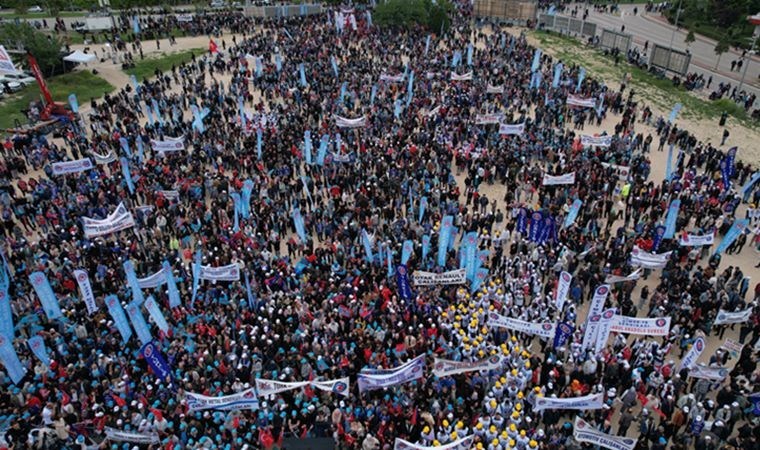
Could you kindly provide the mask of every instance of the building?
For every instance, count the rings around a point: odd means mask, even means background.
[[[474,0],[474,13],[476,18],[491,19],[498,21],[524,25],[529,21],[535,21],[537,14],[538,5],[536,0]]]

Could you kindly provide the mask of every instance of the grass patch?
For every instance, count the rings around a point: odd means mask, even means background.
[[[69,94],[76,93],[80,105],[88,102],[93,98],[98,98],[114,90],[113,86],[105,80],[87,71],[78,71],[47,78],[47,85],[55,101],[67,103]],[[26,87],[17,93],[8,96],[0,102],[0,128],[4,129],[15,126],[15,120],[19,121],[22,125],[27,123],[27,119],[21,111],[29,107],[30,102],[39,100],[42,96],[36,83]]]
[[[675,86],[670,78],[661,78],[635,66],[629,65],[622,55],[619,63],[616,67],[613,58],[571,37],[543,31],[532,31],[532,36],[537,39],[543,49],[566,63],[578,64],[586,68],[588,74],[606,82],[620,82],[627,76],[629,77],[628,86],[640,94],[638,98],[646,98],[646,102],[668,112],[677,103],[682,103],[684,107],[683,114],[687,117],[698,119],[717,119],[724,111],[744,125],[750,127],[757,126],[741,106],[728,99],[712,101],[701,98],[681,86]]]
[[[88,13],[84,11],[65,11],[59,12],[53,15],[49,12],[29,13],[18,14],[12,11],[10,12],[0,12],[0,17],[5,18],[16,18],[38,20],[47,19],[49,23],[55,23],[55,17],[84,17]]]
[[[172,66],[178,66],[182,64],[191,61],[193,54],[197,57],[208,50],[201,48],[196,48],[171,54],[162,53],[162,55],[157,57],[147,58],[136,62],[135,67],[126,71],[128,75],[135,75],[139,82],[140,81],[154,76],[157,69],[161,72],[165,72],[171,70]]]

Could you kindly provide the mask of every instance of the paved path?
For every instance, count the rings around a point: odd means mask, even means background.
[[[602,28],[609,28],[618,31],[625,25],[625,32],[634,35],[634,45],[642,49],[645,43],[649,41],[649,52],[654,43],[669,46],[675,27],[668,23],[666,19],[658,13],[650,13],[644,14],[640,4],[638,16],[633,14],[634,5],[621,5],[620,9],[623,14],[611,14],[599,13],[590,8],[588,20],[598,24],[600,34]],[[690,71],[713,76],[713,86],[720,82],[729,83],[733,86],[738,86],[741,79],[742,73],[736,71],[731,72],[731,62],[741,57],[741,52],[733,49],[723,54],[716,70],[717,56],[714,51],[716,42],[703,36],[696,35],[696,41],[688,46],[692,54]],[[749,65],[745,81],[746,88],[760,96],[760,59],[755,55]],[[677,30],[673,42],[673,47],[678,50],[687,50],[685,39],[688,31],[683,30]],[[579,17],[581,17],[584,5],[579,5]]]

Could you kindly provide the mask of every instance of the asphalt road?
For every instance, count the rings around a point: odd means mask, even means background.
[[[671,25],[658,13],[644,13],[642,5],[638,5],[639,9],[638,15],[633,14],[634,5],[621,5],[621,14],[615,15],[595,12],[593,8],[589,9],[588,21],[597,23],[599,35],[604,27],[618,31],[625,25],[625,32],[633,35],[634,45],[643,50],[645,43],[649,41],[649,49],[650,53],[654,43],[669,46],[675,27]],[[689,71],[713,76],[713,87],[720,82],[729,83],[733,86],[738,86],[743,74],[738,71],[731,71],[731,62],[741,58],[741,52],[733,49],[723,54],[719,60],[714,50],[716,42],[710,39],[697,35],[696,41],[687,46],[685,39],[688,31],[677,30],[673,39],[673,48],[684,51],[688,48],[692,55]],[[751,59],[746,57],[744,64],[747,69],[744,89],[754,93],[760,96],[760,59],[756,55]],[[582,17],[583,9],[579,9],[578,17]],[[584,4],[578,7],[583,8]]]

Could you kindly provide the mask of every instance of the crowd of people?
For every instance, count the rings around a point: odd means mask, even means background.
[[[656,116],[629,88],[611,89],[569,61],[560,62],[530,46],[525,36],[490,26],[470,28],[470,2],[458,2],[453,27],[444,34],[372,26],[371,11],[338,9],[313,16],[259,20],[227,18],[218,25],[241,24],[232,40],[211,39],[210,50],[167,72],[91,102],[81,122],[70,124],[61,137],[8,138],[2,160],[3,272],[0,287],[10,305],[0,350],[5,369],[14,351],[26,373],[16,380],[6,369],[0,378],[0,418],[7,448],[198,449],[287,448],[289,439],[332,438],[337,448],[383,449],[440,446],[494,450],[590,448],[577,432],[587,424],[635,449],[749,449],[758,447],[757,354],[760,284],[752,288],[745,267],[721,265],[721,252],[753,252],[757,235],[738,213],[760,202],[756,168],[741,162],[726,147],[700,142],[674,120]],[[590,310],[671,323],[661,334],[613,332],[588,344]],[[257,406],[197,409],[197,396],[224,397],[254,390]],[[420,272],[449,273],[465,269],[468,280],[451,284],[415,282]],[[655,152],[669,152],[666,181],[652,177]],[[708,341],[722,343],[726,331],[736,339],[684,365]],[[88,158],[92,164],[66,174],[56,173],[58,163]],[[476,367],[438,376],[440,363]],[[151,279],[163,269],[162,282],[143,288],[131,278]],[[233,280],[201,274],[233,266]],[[555,405],[591,397],[585,407],[564,409]],[[703,247],[684,244],[691,236],[716,240]],[[640,262],[638,251],[661,259],[657,267]],[[85,273],[95,302],[88,304],[80,273]],[[110,227],[127,212],[135,221],[123,227]],[[48,277],[52,292],[38,288],[39,273]],[[138,315],[149,314],[147,341]],[[411,378],[390,385],[386,378],[402,374]],[[61,317],[51,314],[51,303],[60,304]],[[661,236],[671,221],[675,234]]]

